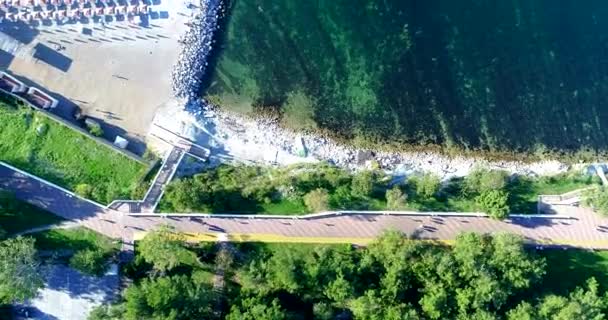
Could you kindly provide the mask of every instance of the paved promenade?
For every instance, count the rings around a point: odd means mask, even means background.
[[[436,240],[451,242],[459,232],[472,231],[483,233],[506,232],[522,235],[528,242],[548,245],[568,246],[601,249],[608,249],[608,219],[601,218],[588,209],[563,205],[556,205],[551,208],[557,213],[555,217],[513,217],[504,221],[499,221],[473,215],[457,215],[438,212],[427,215],[416,213],[409,215],[388,215],[348,214],[308,219],[215,217],[162,217],[153,214],[145,215],[131,215],[109,209],[71,194],[66,190],[48,184],[0,164],[0,189],[12,190],[18,198],[29,202],[65,218],[75,220],[87,227],[114,238],[121,238],[125,241],[129,242],[161,224],[172,224],[178,231],[186,233],[193,240],[213,240],[225,238],[237,241],[252,241],[259,240],[279,242],[335,242],[365,243],[387,229],[396,229],[421,239]]]

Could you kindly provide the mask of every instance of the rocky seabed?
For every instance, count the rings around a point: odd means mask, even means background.
[[[200,98],[200,89],[214,41],[213,37],[218,28],[218,21],[226,11],[221,0],[202,0],[191,21],[189,30],[181,37],[182,51],[172,73],[172,85],[175,97],[186,101],[187,110],[192,110],[193,116],[199,120],[199,125],[205,125],[213,121],[213,126],[219,133],[261,145],[270,145],[293,154],[297,154],[297,149],[302,141],[309,156],[328,161],[344,167],[359,168],[369,165],[370,161],[362,160],[374,160],[383,168],[396,174],[407,174],[413,172],[432,172],[444,178],[467,175],[475,165],[481,165],[485,167],[505,170],[515,174],[536,175],[552,174],[566,171],[570,167],[557,161],[547,161],[529,164],[521,162],[505,161],[485,161],[477,159],[458,157],[448,157],[429,152],[395,153],[362,150],[338,144],[326,138],[308,134],[298,134],[281,128],[275,119],[267,119],[251,120],[234,114],[219,110]]]

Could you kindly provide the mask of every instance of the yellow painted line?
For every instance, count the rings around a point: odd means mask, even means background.
[[[294,237],[275,234],[247,234],[236,233],[227,235],[227,240],[234,242],[256,242],[279,243],[300,243],[323,244],[357,244],[364,245],[369,243],[375,239],[373,238],[341,237]],[[578,247],[608,247],[608,240],[597,240],[583,241],[562,239],[552,240],[538,240],[534,242],[540,245],[560,245]],[[217,242],[219,237],[223,233],[211,232],[206,232],[202,233],[182,233],[188,242]],[[411,241],[419,241],[439,243],[447,245],[453,245],[456,240],[432,240],[424,239]],[[136,232],[133,239],[136,241],[143,239],[147,232]]]
[[[376,239],[374,238],[340,237],[296,237],[273,234],[245,234],[236,233],[227,235],[227,240],[233,242],[256,242],[279,243],[300,243],[323,244],[367,244]],[[185,237],[187,242],[217,242],[222,233],[210,232],[206,232],[204,233],[181,233]],[[451,246],[454,242],[454,240],[415,240],[418,241],[426,241],[446,244]],[[138,241],[143,239],[148,232],[136,232],[134,235],[134,240]]]

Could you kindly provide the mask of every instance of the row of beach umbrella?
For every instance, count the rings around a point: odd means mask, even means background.
[[[7,6],[20,7],[31,7],[40,6],[42,7],[51,5],[55,6],[66,5],[83,5],[87,3],[90,3],[94,5],[99,2],[103,4],[109,4],[115,2],[111,0],[0,0],[0,5],[7,7]],[[135,5],[139,3],[139,1],[135,1],[131,4]]]
[[[12,21],[21,20],[26,21],[40,19],[51,19],[76,18],[85,17],[90,18],[95,16],[114,15],[129,15],[146,14],[150,11],[148,5],[142,5],[140,6],[111,6],[92,8],[79,8],[68,10],[58,10],[22,12],[15,13],[11,12],[6,13],[4,17],[9,20],[14,20]]]

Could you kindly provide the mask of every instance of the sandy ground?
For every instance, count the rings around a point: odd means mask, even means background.
[[[104,23],[94,22],[32,27],[23,23],[17,24],[3,22],[1,26],[3,32],[0,36],[0,65],[30,84],[37,84],[62,100],[56,111],[69,117],[73,112],[73,106],[68,99],[82,109],[86,115],[99,119],[110,140],[117,134],[126,135],[131,138],[131,144],[137,144],[135,152],[142,151],[144,139],[157,107],[165,103],[172,95],[170,83],[171,69],[179,54],[178,38],[187,28],[186,23],[190,14],[186,0],[163,0],[158,4],[151,6],[152,13],[147,22],[137,25],[124,21],[114,21]]]
[[[45,283],[45,288],[40,290],[37,297],[24,306],[16,306],[17,319],[40,319],[49,320],[53,319],[85,320],[93,308],[116,297],[119,292],[119,278],[116,265],[112,265],[106,275],[99,277],[92,277],[84,275],[73,269],[62,265],[52,265],[44,267]]]

